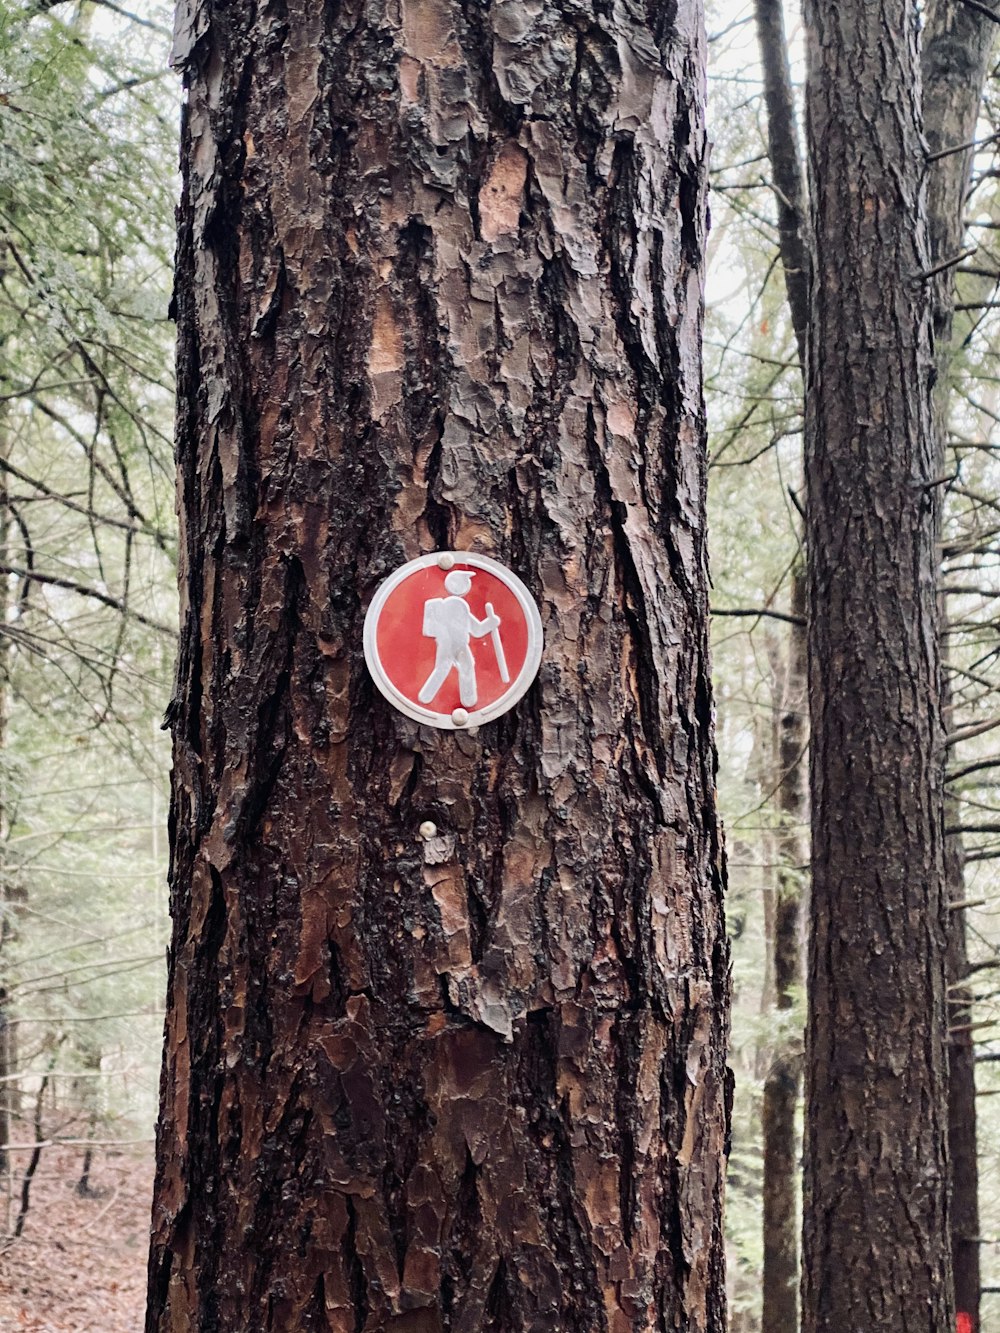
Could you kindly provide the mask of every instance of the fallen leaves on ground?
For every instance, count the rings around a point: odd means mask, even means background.
[[[0,1333],[142,1333],[152,1171],[151,1150],[97,1148],[89,1178],[94,1194],[82,1197],[76,1190],[82,1167],[83,1149],[56,1147],[44,1149],[31,1189],[30,1204],[22,1236],[0,1252]],[[0,1230],[10,1232],[18,1215],[21,1174],[26,1161],[14,1161],[13,1196],[8,1192],[6,1180],[0,1180],[0,1225],[8,1213],[8,1225]]]

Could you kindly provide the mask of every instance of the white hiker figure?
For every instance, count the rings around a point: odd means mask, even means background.
[[[486,604],[487,618],[478,620],[464,599],[471,589],[473,571],[454,570],[445,577],[445,588],[449,596],[429,599],[424,606],[422,635],[436,640],[436,656],[434,668],[418,695],[419,702],[426,704],[433,699],[453,668],[458,672],[460,700],[463,707],[470,710],[476,706],[478,695],[475,661],[470,646],[470,639],[491,635],[502,680],[508,684],[510,679],[499,631],[501,622],[490,603]]]

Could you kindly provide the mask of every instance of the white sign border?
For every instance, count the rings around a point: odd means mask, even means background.
[[[508,568],[492,558],[475,553],[459,551],[441,551],[420,556],[400,566],[379,586],[366,614],[363,635],[364,655],[369,672],[378,689],[394,708],[417,722],[443,730],[466,731],[496,719],[516,705],[528,690],[538,672],[543,648],[543,633],[540,613],[536,603],[522,580]],[[413,573],[429,567],[452,568],[462,565],[489,572],[499,579],[514,595],[524,614],[528,633],[527,653],[521,671],[504,694],[486,707],[469,711],[465,722],[456,725],[452,717],[412,703],[392,683],[379,657],[376,640],[378,619],[390,594]]]

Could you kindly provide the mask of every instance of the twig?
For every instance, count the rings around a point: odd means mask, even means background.
[[[993,719],[981,723],[973,724],[959,728],[947,735],[944,743],[946,748],[950,748],[956,744],[989,731],[1000,725],[1000,719]]]
[[[962,0],[960,1],[975,12],[995,23],[1000,24],[1000,15],[978,0]]]
[[[31,1157],[24,1173],[22,1184],[20,1206],[13,1233],[15,1238],[21,1237],[30,1203],[30,1193],[32,1180],[40,1160],[42,1149],[46,1145],[43,1138],[41,1125],[43,1100],[48,1083],[48,1073],[42,1077],[35,1102],[34,1117],[35,1141]]]
[[[719,616],[749,618],[758,618],[767,617],[802,627],[807,623],[804,618],[766,608],[744,609],[731,609],[711,608],[711,616]]]
[[[938,274],[956,266],[977,253],[979,246],[973,246],[950,258],[942,261],[931,267],[915,275],[914,281],[924,281]],[[935,161],[952,153],[960,151],[962,147],[970,147],[975,145],[963,145],[959,148],[951,148],[928,156],[928,161]]]
[[[156,1141],[152,1135],[140,1138],[99,1140],[79,1138],[74,1139],[62,1138],[54,1138],[35,1143],[19,1144],[11,1143],[4,1145],[9,1152],[32,1150],[56,1146],[63,1147],[86,1146],[116,1148],[150,1144]]]

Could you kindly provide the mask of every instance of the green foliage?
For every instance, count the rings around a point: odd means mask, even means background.
[[[148,615],[157,598],[133,599],[138,566],[151,558],[146,546],[170,555],[172,514],[170,426],[172,340],[167,311],[172,228],[172,178],[164,165],[172,160],[176,118],[162,78],[163,43],[150,55],[127,24],[108,24],[101,8],[15,4],[0,9],[0,467],[7,490],[6,565],[82,585],[93,599],[123,600]],[[21,597],[50,584],[21,578],[15,591]],[[157,586],[164,583],[164,570],[155,570]]]
[[[171,424],[173,333],[168,317],[177,123],[174,83],[165,73],[167,8],[151,4],[132,19],[103,4],[15,3],[0,8],[0,712],[0,877],[4,933],[0,955],[0,981],[8,990],[20,1075],[14,1110],[26,1117],[39,1074],[51,1067],[54,1102],[48,1128],[71,1137],[94,1133],[98,1116],[113,1137],[148,1133],[154,1111],[163,991],[166,743],[159,729],[172,665],[175,598]],[[12,1128],[14,1142],[30,1139],[27,1119]]]

